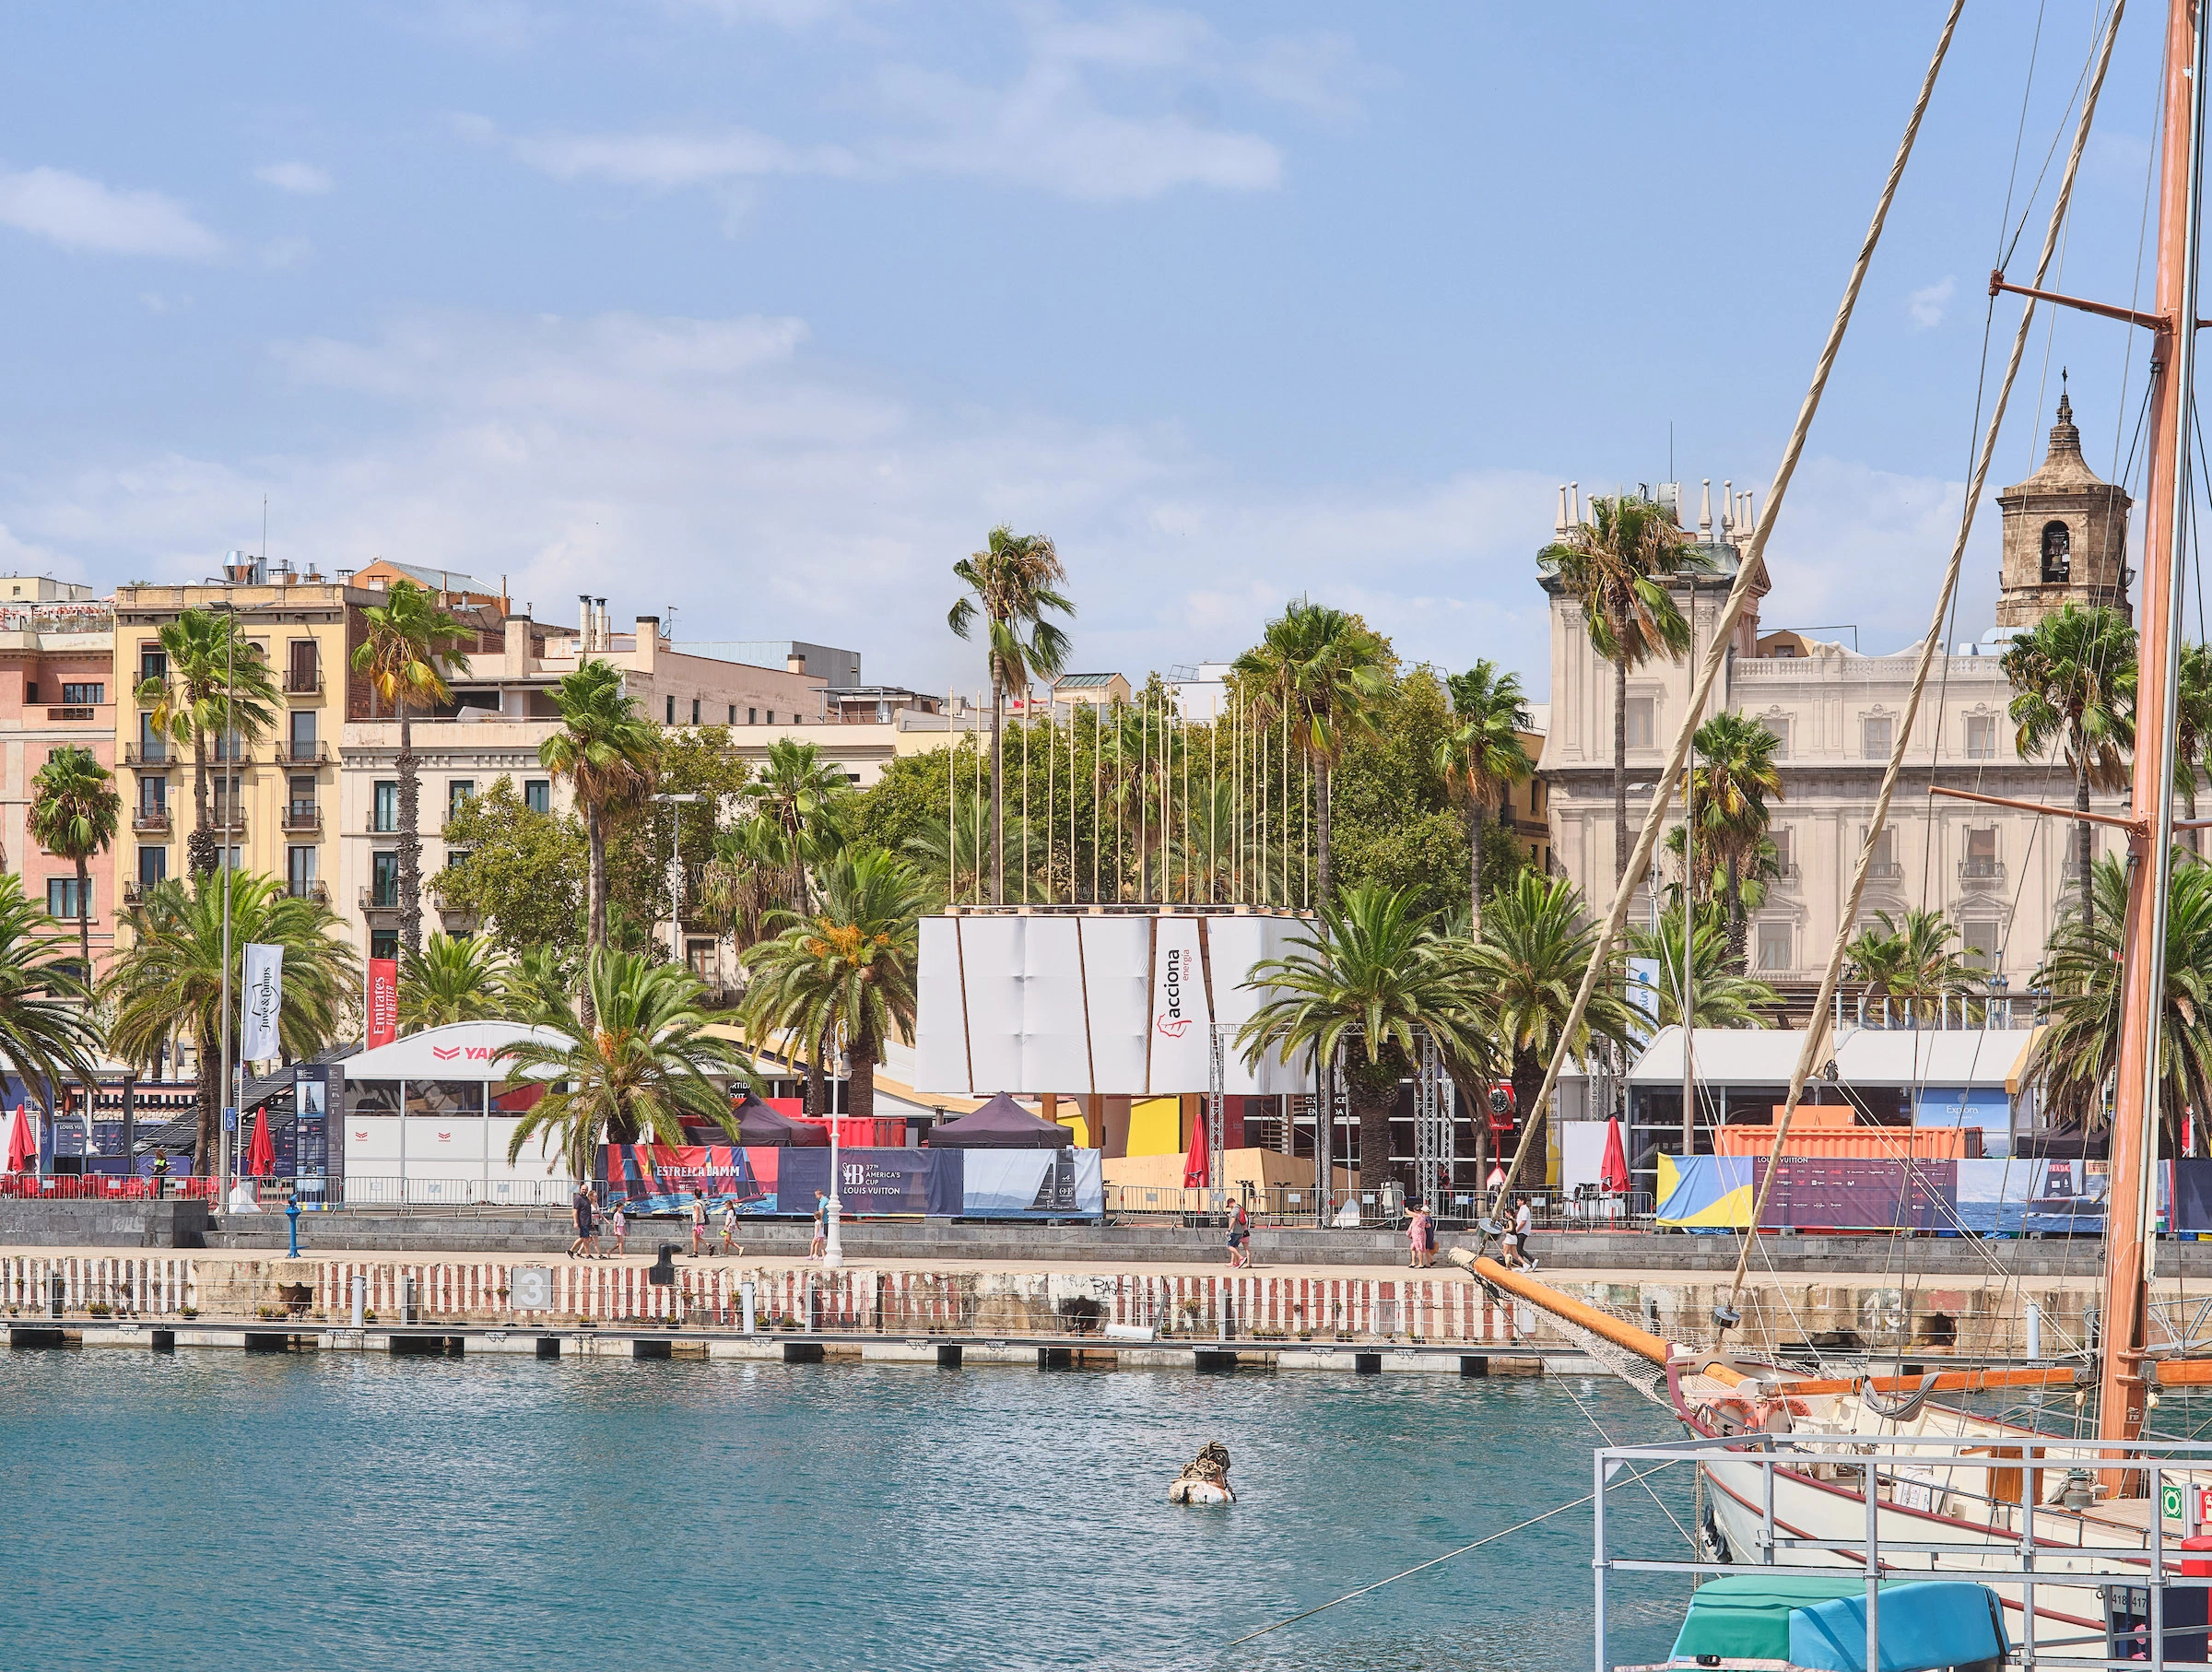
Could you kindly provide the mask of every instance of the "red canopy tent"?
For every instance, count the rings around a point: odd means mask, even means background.
[[[24,1110],[18,1106],[12,1124],[6,1159],[6,1172],[18,1172],[35,1171],[37,1164],[38,1148]]]
[[[1630,1175],[1625,1158],[1621,1124],[1617,1118],[1608,1122],[1606,1148],[1601,1166],[1600,1183],[1607,1193],[1627,1194],[1630,1187]]]
[[[268,1126],[266,1105],[257,1109],[254,1128],[246,1158],[246,1171],[249,1176],[259,1178],[270,1175],[275,1171],[275,1152]]]

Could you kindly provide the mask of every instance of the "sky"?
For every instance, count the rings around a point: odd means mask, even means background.
[[[1545,604],[1533,571],[1566,480],[1591,493],[1668,479],[1766,489],[1936,39],[1939,7],[1481,4],[1131,6],[1025,0],[330,0],[314,6],[241,2],[219,7],[18,6],[0,68],[0,568],[98,583],[200,580],[236,547],[267,554],[328,572],[383,557],[478,575],[562,622],[589,591],[620,621],[658,613],[686,645],[792,638],[859,649],[869,680],[974,690],[982,659],[945,630],[954,563],[997,523],[1052,536],[1070,572],[1077,669],[1142,672],[1232,656],[1300,594],[1363,612],[1409,662],[1500,661],[1546,694]],[[1976,425],[2018,315],[2001,301],[1983,384],[1989,269],[2031,272],[2099,20],[2087,0],[1969,7],[1771,547],[1765,620],[1892,651],[1921,636],[1958,523]],[[2124,301],[2148,289],[2141,249],[2162,7],[2128,15],[2078,189],[2059,287]],[[2145,346],[2120,324],[2073,314],[2039,322],[1993,476],[2017,481],[2039,462],[2063,364],[2092,465],[2120,475],[2143,385]],[[1986,628],[1995,590],[1994,506],[1978,522],[1955,637]]]

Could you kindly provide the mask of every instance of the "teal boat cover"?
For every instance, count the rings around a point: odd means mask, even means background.
[[[1669,1658],[1692,1664],[1700,1657],[1783,1662],[1821,1672],[1865,1672],[1865,1581],[1855,1575],[1776,1569],[1763,1572],[1732,1574],[1699,1587]],[[1966,1583],[1887,1580],[1881,1584],[1881,1672],[1922,1672],[2002,1657],[2006,1646],[1995,1596],[1983,1586]]]

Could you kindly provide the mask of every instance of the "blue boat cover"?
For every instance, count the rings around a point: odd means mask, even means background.
[[[1880,1590],[1879,1639],[1880,1672],[1923,1672],[2002,1659],[2008,1646],[1995,1594],[1983,1585],[1961,1582],[1884,1584]],[[1798,1607],[1790,1615],[1787,1658],[1794,1665],[1818,1672],[1865,1672],[1866,1623],[1864,1590]]]

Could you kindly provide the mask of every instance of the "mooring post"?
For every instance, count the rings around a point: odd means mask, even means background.
[[[365,1327],[366,1279],[364,1275],[357,1274],[351,1278],[351,1327],[358,1331]]]
[[[747,1280],[741,1287],[743,1333],[749,1336],[755,1333],[757,1295],[755,1282]]]

